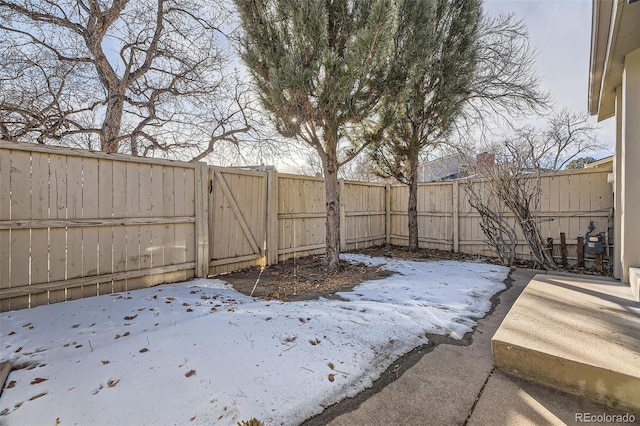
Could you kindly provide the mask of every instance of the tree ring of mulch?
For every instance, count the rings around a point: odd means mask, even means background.
[[[324,255],[309,256],[289,259],[267,267],[261,272],[259,266],[226,274],[219,278],[229,283],[238,291],[246,295],[250,295],[267,300],[295,301],[317,299],[321,297],[329,299],[342,299],[335,293],[352,291],[354,287],[366,281],[386,278],[397,273],[384,269],[384,266],[371,266],[361,263],[353,263],[341,261],[339,270],[332,270],[323,265]],[[358,250],[357,253],[373,257],[384,257],[392,259],[423,261],[454,260],[463,261],[476,260],[476,256],[429,249],[422,249],[412,252],[406,248],[394,246],[384,246]]]
[[[268,267],[261,272],[259,267],[252,268],[230,273],[219,277],[229,283],[238,291],[246,295],[251,295],[266,300],[295,301],[317,299],[321,297],[329,299],[342,299],[335,293],[351,291],[356,286],[365,281],[385,278],[394,274],[394,272],[385,270],[383,266],[369,266],[363,263],[352,263],[341,260],[339,270],[330,269],[323,264],[324,256],[319,255],[288,259]]]
[[[229,283],[239,292],[250,296],[255,285],[253,296],[267,300],[275,299],[285,301],[309,300],[318,298],[341,299],[336,293],[351,291],[356,286],[365,281],[385,278],[397,273],[385,269],[381,266],[369,266],[365,264],[341,261],[339,270],[332,270],[323,265],[324,255],[316,255],[289,259],[268,267],[261,272],[259,267],[252,268],[225,274],[219,278]],[[405,247],[393,246],[381,246],[358,250],[353,252],[373,257],[418,261],[439,261],[443,260],[460,261],[477,261],[480,257],[484,262],[499,264],[496,259],[448,251],[429,249],[410,251]],[[536,269],[536,263],[529,261],[519,260],[512,266]],[[568,267],[567,271],[588,274],[595,273]]]

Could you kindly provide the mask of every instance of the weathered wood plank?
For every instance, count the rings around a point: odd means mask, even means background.
[[[214,259],[209,262],[209,266],[213,268],[213,267],[230,264],[249,261],[258,259],[262,258],[262,254],[253,254],[249,255],[228,258],[222,259]]]
[[[33,153],[31,164],[31,196],[30,219],[48,219],[49,211],[49,154]],[[32,229],[30,239],[31,275],[30,284],[34,284],[45,283],[49,281],[49,234],[47,229]],[[48,304],[48,294],[43,294],[32,297],[31,305]]]
[[[99,174],[100,160],[89,158],[83,158],[83,176],[82,217],[99,217]],[[87,227],[82,229],[82,276],[93,276],[98,274],[99,238],[99,229],[95,227]],[[94,296],[99,295],[98,284],[88,284],[82,287],[82,291],[83,297]]]
[[[66,204],[67,182],[66,167],[67,157],[62,155],[51,154],[49,161],[49,182],[50,208],[49,221],[62,220],[66,220]],[[67,258],[66,254],[67,236],[67,232],[65,227],[51,227],[49,230],[49,281],[57,281],[66,279],[66,266]],[[49,291],[49,303],[54,303],[66,300],[66,291],[62,289]]]
[[[195,210],[196,242],[197,247],[196,256],[196,277],[207,277],[209,268],[209,217],[208,204],[209,182],[208,165],[201,163],[196,166],[195,187]]]
[[[11,151],[2,151],[0,158],[0,221],[10,219],[11,190],[10,189],[11,178],[10,174],[11,168],[10,159],[11,161]],[[10,287],[10,266],[9,262],[10,256],[11,241],[10,232],[7,230],[0,230],[0,288]]]
[[[30,186],[31,180],[30,171],[30,152],[12,152],[11,161],[10,179],[11,195],[11,218],[28,218],[30,215]],[[30,283],[30,270],[29,266],[30,258],[30,230],[11,231],[11,243],[10,250],[11,254],[10,269],[11,273],[9,287],[17,287],[28,286]],[[29,303],[28,296],[19,300],[11,300],[12,308],[27,307]]]
[[[176,216],[175,205],[175,167],[165,167],[163,171],[163,216]],[[176,263],[175,258],[175,225],[166,224],[163,228],[163,251],[164,265],[171,265]],[[173,276],[172,274],[167,274],[164,278],[165,282],[172,282]]]
[[[227,184],[223,175],[219,171],[215,171],[217,181],[221,188],[230,207],[235,215],[236,219],[238,222],[254,253],[257,254],[261,252],[250,229],[249,228],[240,210],[234,197]]]
[[[267,248],[266,246],[267,265],[278,264],[278,243],[279,239],[278,232],[278,188],[279,190],[278,181],[279,179],[278,172],[274,170],[269,170],[267,177],[267,195],[266,218],[267,222],[266,229],[266,234]]]
[[[127,204],[124,192],[127,190],[127,170],[126,163],[121,161],[112,162],[112,180],[113,184],[112,199],[112,213],[114,217],[127,217]],[[112,273],[123,272],[127,270],[127,247],[126,243],[127,233],[125,226],[112,226]],[[126,290],[126,281],[121,280],[116,282],[115,279],[112,285],[112,290],[115,292]]]
[[[127,226],[150,225],[176,224],[183,223],[195,223],[195,217],[190,216],[172,217],[139,217],[135,218],[115,217],[110,219],[102,218],[73,219],[65,220],[54,220],[50,219],[46,220],[12,220],[0,221],[0,230],[5,229],[26,229],[59,228],[106,227],[120,225]]]
[[[116,161],[122,161],[149,164],[159,164],[189,168],[195,168],[193,163],[155,158],[137,157],[123,154],[107,153],[82,149],[68,148],[64,147],[25,143],[18,143],[0,140],[0,149],[8,149],[16,151],[46,153],[50,154],[63,155],[67,157],[73,157],[102,159]]]
[[[20,287],[5,289],[0,289],[0,299],[6,299],[35,293],[45,291],[50,291],[58,289],[72,289],[95,283],[138,278],[146,275],[163,274],[188,270],[193,270],[195,267],[195,262],[189,262],[182,264],[177,264],[143,270],[137,270],[121,272],[90,277],[83,277],[61,281],[47,283],[24,287]]]

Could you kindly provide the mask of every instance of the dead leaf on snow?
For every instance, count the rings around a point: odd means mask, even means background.
[[[8,389],[15,387],[16,383],[16,382],[17,381],[13,380],[11,381],[10,381],[8,385],[5,387]]]
[[[194,421],[196,418],[196,416],[194,416],[190,418],[190,421]]]
[[[328,366],[330,369],[334,369],[334,365],[331,361],[330,363],[329,361]]]
[[[110,379],[107,383],[108,387],[112,387],[116,386],[119,382],[120,379]]]
[[[331,382],[332,382],[336,379],[335,378],[334,374],[329,374],[328,376],[328,380]]]
[[[140,353],[144,353],[150,351],[146,348],[143,348],[139,350]]]
[[[7,335],[12,336],[10,335],[14,335],[17,334],[13,331],[12,331]]]
[[[23,348],[22,346],[20,347],[14,351],[16,352],[14,353],[19,353]]]
[[[29,383],[32,385],[41,383],[49,379],[41,378],[38,377],[34,379]]]
[[[125,320],[127,321],[135,319],[138,315],[136,314],[137,315],[125,316],[124,319]]]
[[[193,370],[189,370],[186,374],[185,372],[185,377],[190,377],[194,375],[195,375],[196,371],[192,369]]]
[[[111,362],[108,360],[103,360],[100,362],[104,365],[108,364]]]
[[[193,309],[189,308],[185,311],[188,312],[193,312]]]
[[[74,328],[74,329],[79,327],[81,325],[79,324],[75,324],[71,327],[73,328]]]
[[[47,395],[47,392],[43,392],[41,393],[36,395],[30,398],[30,401],[32,401],[43,396]]]

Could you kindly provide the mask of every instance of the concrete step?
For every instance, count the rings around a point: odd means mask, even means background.
[[[640,303],[636,302],[630,287],[613,280],[588,279],[571,276],[549,275],[536,275],[528,285],[510,310],[492,339],[493,362],[496,368],[545,385],[568,392],[582,395],[611,406],[640,412]]]

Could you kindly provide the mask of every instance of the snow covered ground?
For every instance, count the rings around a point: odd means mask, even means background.
[[[387,278],[363,283],[350,292],[340,294],[346,301],[320,299],[300,302],[263,301],[240,294],[222,280],[200,280],[102,296],[0,314],[0,358],[25,367],[10,374],[0,401],[0,425],[129,425],[232,424],[255,417],[268,425],[295,425],[322,411],[324,407],[368,388],[395,359],[427,341],[424,333],[437,333],[461,339],[490,308],[490,297],[504,287],[508,268],[480,263],[403,261],[344,254],[345,259],[379,265],[398,273]]]

